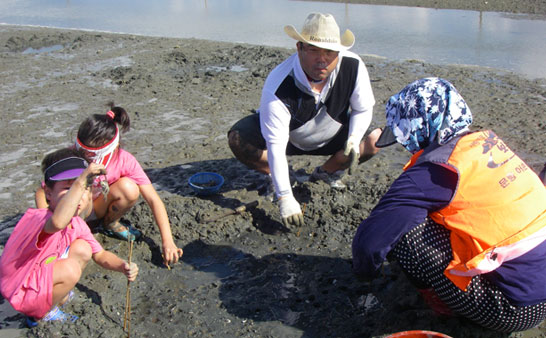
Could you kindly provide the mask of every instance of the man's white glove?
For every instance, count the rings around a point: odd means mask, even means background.
[[[360,140],[356,136],[352,135],[348,137],[345,147],[344,155],[349,157],[349,162],[350,164],[348,168],[348,174],[351,175],[355,171],[359,161],[360,155]]]
[[[303,216],[302,211],[300,205],[292,195],[287,195],[280,198],[278,202],[280,210],[282,220],[283,224],[287,227],[290,225],[303,226]]]

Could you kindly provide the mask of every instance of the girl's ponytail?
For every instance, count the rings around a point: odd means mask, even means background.
[[[120,128],[121,132],[126,132],[130,130],[130,119],[128,114],[124,108],[117,106],[115,106],[114,102],[110,102],[109,104],[110,110],[107,114],[107,116],[111,119],[116,123],[117,123]]]

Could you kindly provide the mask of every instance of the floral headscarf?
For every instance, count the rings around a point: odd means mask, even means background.
[[[391,97],[386,106],[386,116],[387,124],[392,130],[397,142],[401,144],[411,153],[415,153],[431,144],[436,140],[439,144],[444,144],[454,137],[467,130],[472,121],[471,111],[464,100],[452,84],[446,80],[439,78],[433,77],[418,80],[410,84],[397,94]]]

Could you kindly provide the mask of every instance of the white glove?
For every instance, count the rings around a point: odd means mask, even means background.
[[[287,195],[280,198],[278,202],[280,210],[282,221],[287,228],[290,224],[298,226],[303,226],[303,214],[300,205],[292,195]]]
[[[355,135],[350,135],[348,138],[345,146],[344,155],[349,157],[349,162],[350,164],[348,168],[348,174],[351,175],[355,171],[359,161],[360,155],[360,141]]]

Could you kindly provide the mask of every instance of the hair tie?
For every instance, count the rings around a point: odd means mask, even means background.
[[[115,113],[111,110],[107,112],[106,115],[112,120],[114,120],[115,116]]]

